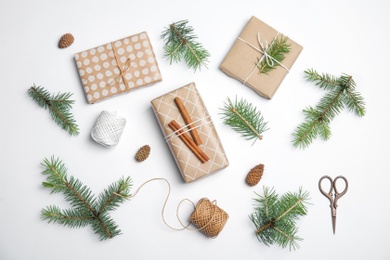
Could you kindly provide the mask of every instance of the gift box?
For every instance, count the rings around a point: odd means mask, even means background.
[[[273,57],[264,52],[267,45],[271,46],[276,37],[280,36],[285,37],[275,29],[253,16],[246,25],[241,33],[224,59],[220,66],[220,70],[229,76],[236,79],[245,85],[251,88],[260,95],[268,99],[272,98],[283,80],[302,51],[303,47],[292,40],[289,36],[286,43],[290,45],[290,51],[285,54],[284,60],[279,63],[275,61]],[[273,64],[274,69],[266,73],[259,73],[257,66],[260,60],[267,58],[266,62]]]
[[[118,40],[75,54],[75,59],[86,97],[88,103],[93,103],[118,94],[129,91],[135,88],[148,85],[162,80],[158,65],[150,41],[146,32],[142,32],[137,34]]]
[[[229,163],[211,118],[194,83],[191,83],[159,97],[151,101],[152,107],[160,126],[164,136],[167,142],[181,174],[185,182],[191,182],[214,173],[227,167]],[[181,126],[183,131],[188,133],[187,125],[174,99],[179,98],[192,119],[193,126],[197,131],[202,143],[198,147],[208,156],[209,160],[203,163],[189,148],[170,127],[170,123],[174,120]]]

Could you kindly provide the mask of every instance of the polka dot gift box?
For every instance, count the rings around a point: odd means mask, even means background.
[[[124,92],[128,92],[135,88],[148,85],[162,80],[159,68],[148,36],[146,32],[141,33],[118,40],[84,51],[75,54],[75,59],[86,97],[88,103],[93,103]]]

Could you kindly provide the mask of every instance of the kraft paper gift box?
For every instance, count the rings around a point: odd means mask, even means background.
[[[121,39],[84,51],[75,54],[75,59],[79,74],[83,85],[86,98],[88,103],[93,103],[118,94],[131,91],[133,89],[161,81],[162,79],[152,46],[146,32],[142,32],[137,34]]]
[[[275,64],[275,68],[267,73],[260,73],[256,65],[258,61],[265,55],[256,49],[261,49],[258,36],[260,35],[260,40],[265,47],[267,43],[270,45],[276,36],[281,34],[275,29],[253,16],[246,25],[240,35],[236,40],[221,64],[219,69],[229,76],[236,79],[245,85],[251,88],[260,95],[268,99],[272,98],[282,82],[301,52],[303,47],[292,40],[289,36],[287,42],[290,46],[290,53],[286,53],[284,59],[281,63],[283,66]]]
[[[191,83],[187,85],[170,92],[151,101],[152,107],[158,121],[161,129],[182,176],[185,182],[191,182],[214,173],[227,167],[229,163],[218,135],[214,126],[212,120],[194,83]],[[174,132],[168,125],[174,119],[181,127],[185,127],[186,124],[174,101],[175,97],[179,97],[187,110],[199,134],[202,144],[198,146],[210,158],[206,163],[202,163],[191,151],[184,143]]]

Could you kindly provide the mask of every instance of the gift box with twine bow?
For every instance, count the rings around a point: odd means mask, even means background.
[[[279,62],[277,58],[272,56],[269,51],[274,45],[276,41],[281,39],[277,37],[285,37],[275,29],[253,16],[246,25],[241,33],[236,40],[221,64],[220,69],[229,76],[236,79],[245,85],[251,88],[260,95],[268,99],[272,98],[283,80],[288,73],[301,52],[303,47],[295,42],[289,37],[285,38],[286,43],[289,47],[289,52],[284,55],[284,59]],[[259,69],[261,62],[273,68],[265,73],[261,73]]]
[[[118,94],[131,91],[133,89],[151,84],[162,80],[159,68],[148,36],[146,32],[143,32],[118,40],[84,51],[75,54],[75,59],[79,74],[83,85],[86,98],[88,103],[94,103]]]

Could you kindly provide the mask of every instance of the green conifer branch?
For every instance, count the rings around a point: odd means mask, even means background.
[[[63,210],[56,206],[49,206],[42,210],[41,215],[42,219],[50,222],[57,223],[74,228],[78,228],[90,224],[95,232],[100,236],[100,240],[111,238],[117,235],[121,232],[116,224],[108,214],[108,211],[114,210],[125,200],[124,198],[130,196],[131,181],[130,177],[120,179],[118,182],[112,184],[99,195],[99,199],[97,201],[94,195],[88,187],[82,184],[82,182],[72,176],[68,178],[67,169],[62,161],[57,158],[51,157],[51,159],[44,159],[42,165],[46,168],[42,173],[47,176],[46,181],[42,183],[44,187],[52,189],[51,193],[55,193],[59,192],[63,193],[66,201],[69,202],[72,208]]]
[[[307,80],[314,83],[321,88],[328,91],[320,100],[318,104],[314,107],[309,107],[303,110],[305,117],[305,121],[299,125],[293,133],[293,147],[306,148],[312,143],[315,138],[319,137],[324,140],[328,140],[331,136],[330,123],[346,106],[350,111],[354,111],[360,117],[364,116],[366,111],[365,104],[362,95],[355,90],[356,85],[351,76],[343,74],[339,78],[328,74],[320,74],[313,69],[305,71]]]
[[[74,136],[79,135],[79,129],[77,124],[70,110],[74,104],[74,100],[69,100],[73,93],[66,93],[50,94],[47,90],[42,87],[37,87],[34,85],[28,89],[28,94],[41,108],[48,109],[52,118],[63,130],[67,131],[69,135]]]
[[[316,86],[318,86],[323,89],[326,90],[334,90],[338,88],[339,88],[339,82],[338,78],[332,75],[326,73],[322,74],[317,73],[315,69],[309,69],[305,71],[305,77],[308,82],[314,82]]]
[[[207,68],[208,59],[210,55],[208,51],[198,42],[196,40],[197,36],[195,35],[191,26],[187,26],[188,20],[182,20],[171,24],[162,32],[161,37],[165,42],[164,51],[164,57],[168,58],[171,65],[173,61],[180,62],[183,58],[188,67],[193,69],[195,71],[203,66]]]
[[[126,197],[130,196],[131,182],[131,181],[130,177],[125,178],[127,179],[121,178],[119,181],[112,184],[107,187],[104,191],[100,193],[98,202],[97,207],[98,208],[97,215],[101,215],[100,214],[108,211],[115,210],[119,205],[119,204],[124,202]]]
[[[78,228],[83,227],[88,225],[89,223],[93,218],[89,213],[79,209],[71,209],[61,210],[59,207],[55,206],[48,206],[48,207],[44,209],[43,208],[41,213],[42,217],[43,220],[47,220],[49,224],[50,223],[56,223],[73,228]]]
[[[280,34],[268,48],[264,50],[271,58],[268,59],[273,59],[279,62],[280,64],[285,58],[285,54],[289,53],[291,49],[291,45],[287,43],[288,37],[283,37]],[[264,58],[257,66],[259,70],[259,73],[264,73],[266,74],[280,65],[276,62],[274,61],[270,61],[270,63]],[[258,58],[258,62],[260,59],[262,58]],[[270,65],[273,63],[273,66]]]
[[[366,112],[364,99],[361,94],[357,92],[354,88],[350,87],[351,88],[346,88],[343,94],[342,98],[345,105],[347,107],[349,111],[354,112],[357,116],[362,117],[364,116]]]
[[[303,191],[301,187],[298,192],[294,193],[288,192],[281,197],[278,196],[273,188],[271,189],[264,187],[262,196],[256,193],[257,197],[254,198],[255,204],[255,212],[249,216],[256,228],[256,236],[258,240],[268,246],[269,246],[275,243],[284,248],[288,246],[290,250],[299,248],[298,241],[303,240],[297,236],[298,229],[296,226],[296,221],[299,217],[307,215],[307,206],[309,198],[309,193]]]
[[[242,99],[238,101],[236,96],[235,102],[233,103],[230,98],[227,98],[223,108],[221,108],[224,122],[224,124],[232,127],[235,131],[240,132],[242,136],[248,140],[254,139],[254,144],[259,138],[260,140],[263,138],[262,133],[268,130],[267,123],[264,119],[260,111],[245,99]]]
[[[99,235],[101,241],[102,240],[110,239],[116,236],[121,234],[121,231],[118,226],[113,220],[107,213],[103,213],[97,217],[94,217],[91,221],[91,225],[95,233],[95,234]]]

